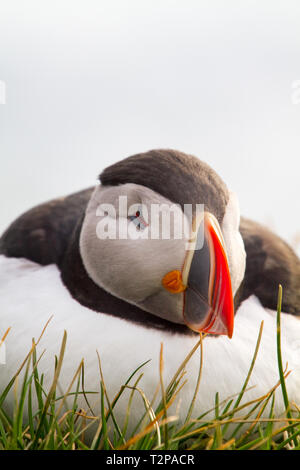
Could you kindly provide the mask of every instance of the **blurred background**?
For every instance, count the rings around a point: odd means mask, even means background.
[[[129,155],[155,148],[167,147],[194,154],[211,165],[238,195],[242,214],[267,224],[300,252],[300,200],[299,195],[300,149],[300,4],[298,0],[263,0],[259,1],[221,0],[43,0],[0,0],[0,83],[5,93],[5,104],[0,104],[0,234],[15,217],[36,204],[95,184],[98,175],[104,167]]]

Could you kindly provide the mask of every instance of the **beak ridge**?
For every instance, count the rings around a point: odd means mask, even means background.
[[[217,335],[228,335],[230,339],[233,335],[234,317],[234,308],[230,274],[228,264],[224,240],[218,222],[212,214],[206,212],[198,228],[198,235],[201,229],[204,229],[204,240],[203,247],[192,254],[188,255],[189,261],[185,263],[183,270],[183,276],[186,280],[187,288],[184,293],[184,309],[183,313],[185,322],[191,329]]]

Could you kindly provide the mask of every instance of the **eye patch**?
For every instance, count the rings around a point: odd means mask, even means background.
[[[129,215],[128,218],[131,222],[132,221],[139,230],[143,230],[149,225],[145,220],[142,214],[142,208],[140,205],[134,215]]]

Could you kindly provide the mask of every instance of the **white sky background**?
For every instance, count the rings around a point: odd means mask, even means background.
[[[300,232],[299,170],[300,166],[300,105],[292,102],[293,83],[300,78],[300,2],[285,0],[240,1],[190,0],[130,0],[32,1],[0,0],[0,79],[6,83],[6,104],[0,104],[0,233],[20,213],[39,203],[95,184],[98,175],[105,166],[135,153],[161,147],[173,148],[196,155],[211,165],[238,195],[242,214],[265,223],[290,242],[295,243],[295,235]]]

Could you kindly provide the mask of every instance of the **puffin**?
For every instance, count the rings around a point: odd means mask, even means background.
[[[134,371],[142,372],[138,386],[153,408],[162,378],[166,388],[186,358],[184,384],[167,414],[174,414],[178,423],[184,423],[195,396],[191,418],[196,419],[205,413],[214,417],[216,395],[223,401],[238,395],[245,382],[257,344],[258,334],[262,331],[257,356],[241,404],[250,402],[272,390],[279,380],[276,346],[276,315],[278,284],[283,286],[281,325],[282,360],[290,372],[285,381],[290,401],[300,405],[300,260],[290,246],[266,227],[241,216],[237,197],[210,166],[195,156],[171,149],[156,149],[128,157],[104,169],[96,186],[38,205],[17,218],[0,237],[0,337],[10,328],[5,341],[5,360],[0,365],[0,393],[18,370],[31,347],[33,338],[38,339],[39,372],[44,374],[44,389],[49,389],[53,380],[54,360],[59,351],[63,335],[67,331],[67,343],[59,381],[60,390],[68,390],[80,361],[84,361],[84,390],[94,392],[89,397],[89,405],[95,416],[101,414],[99,379],[99,357],[107,394],[112,400]],[[137,390],[134,394],[127,433],[133,432],[145,412],[145,400]],[[136,380],[135,375],[114,409],[114,416],[121,427],[126,420],[127,404]],[[280,390],[275,390],[274,416],[283,416],[285,408]],[[8,394],[5,406],[12,411],[15,397]],[[87,409],[85,397],[80,395],[77,402],[80,409]],[[202,336],[201,354],[191,352]],[[199,369],[202,378],[198,384]]]

